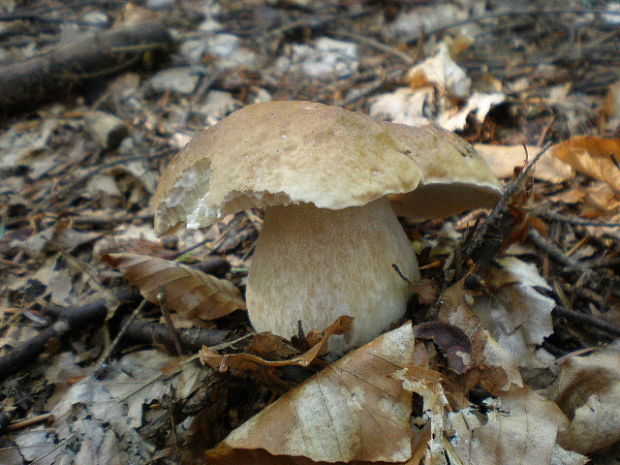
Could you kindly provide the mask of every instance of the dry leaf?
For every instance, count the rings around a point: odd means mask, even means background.
[[[550,390],[551,396],[558,404],[564,413],[571,419],[569,427],[560,436],[560,444],[565,448],[584,454],[589,454],[620,441],[620,345],[616,344],[583,357],[573,356],[562,362],[560,376]]]
[[[610,85],[601,110],[604,118],[605,119],[604,128],[612,133],[617,132],[620,127],[620,81],[617,81]]]
[[[515,167],[523,167],[526,160],[526,147],[530,159],[539,153],[540,147],[532,146],[515,145],[511,146],[480,144],[475,144],[474,147],[486,160],[490,165],[493,172],[498,178],[509,178],[513,176]],[[570,165],[552,156],[552,152],[548,150],[540,159],[534,167],[534,178],[554,183],[564,182],[573,178],[575,174]]]
[[[441,299],[443,303],[438,316],[439,320],[450,324],[459,328],[465,333],[472,343],[472,369],[478,372],[480,379],[480,385],[494,395],[523,386],[523,382],[517,366],[511,354],[497,343],[481,323],[480,319],[472,310],[466,301],[467,297],[463,288],[463,280],[444,291]]]
[[[471,357],[472,349],[471,342],[462,330],[452,325],[438,321],[432,321],[419,324],[414,327],[414,334],[419,339],[432,339],[435,344],[439,346],[444,353],[448,362],[448,367],[456,373],[461,374],[465,373],[469,368],[472,361]]]
[[[412,88],[426,87],[430,84],[443,90],[455,98],[463,99],[469,97],[471,86],[471,81],[462,68],[454,62],[449,53],[448,46],[443,42],[439,44],[437,53],[432,57],[428,58],[410,69],[406,76]]]
[[[412,393],[403,388],[401,381],[394,378],[395,372],[412,364],[414,351],[414,337],[409,323],[380,337],[349,354],[287,393],[234,431],[221,443],[207,454],[207,463],[214,464],[234,463],[239,464],[269,464],[325,462],[379,461],[392,462],[404,462],[412,457],[412,438],[414,434],[409,424],[412,407]]]
[[[554,152],[555,156],[569,164],[576,170],[598,180],[606,182],[617,192],[620,193],[620,138],[613,139],[609,139],[593,136],[577,136],[559,143],[554,148]]]
[[[541,368],[540,364],[533,355],[537,345],[541,344],[546,337],[553,333],[551,313],[555,306],[554,300],[541,294],[536,288],[551,290],[551,288],[538,272],[535,265],[523,262],[515,257],[504,257],[496,261],[503,267],[494,273],[489,282],[492,292],[490,296],[477,299],[473,309],[483,325],[500,345],[510,353],[519,366],[531,368]]]
[[[556,437],[559,429],[566,424],[567,420],[555,403],[545,400],[527,387],[502,394],[497,406],[489,411],[485,418],[470,409],[466,409],[449,415],[451,425],[455,433],[451,438],[452,444],[463,464],[488,465],[499,465],[550,464],[555,453]]]
[[[227,371],[229,367],[242,370],[262,371],[262,367],[270,367],[272,368],[295,365],[305,367],[309,365],[316,358],[327,343],[329,336],[336,334],[342,334],[351,329],[353,318],[348,316],[340,316],[337,320],[324,331],[322,337],[319,342],[306,352],[299,356],[291,359],[270,361],[253,354],[247,353],[229,354],[221,355],[212,349],[205,346],[200,350],[199,357],[202,363],[223,372]]]
[[[101,259],[106,263],[120,269],[131,284],[138,287],[143,297],[155,304],[159,304],[157,295],[159,289],[163,287],[165,296],[165,302],[169,309],[173,310],[185,318],[197,318],[205,320],[210,320],[222,317],[238,309],[246,309],[245,304],[241,297],[241,292],[231,282],[216,278],[177,262],[142,255],[127,253],[103,255]]]

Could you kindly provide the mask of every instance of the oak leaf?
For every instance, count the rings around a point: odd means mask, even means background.
[[[217,278],[177,262],[162,259],[143,255],[128,253],[102,255],[102,261],[121,270],[130,283],[139,288],[141,295],[146,299],[155,304],[159,304],[158,294],[161,287],[164,291],[165,304],[184,318],[198,318],[204,320],[210,320],[222,317],[238,309],[246,308],[239,289],[234,286],[231,282]]]
[[[571,165],[574,169],[595,179],[608,183],[615,192],[620,193],[620,169],[618,166],[620,162],[620,138],[613,139],[609,139],[593,136],[576,136],[557,144],[554,148],[554,153],[557,158]]]
[[[409,424],[412,411],[412,392],[406,389],[395,374],[412,364],[414,355],[414,339],[410,323],[383,335],[334,363],[284,395],[231,433],[215,448],[207,452],[207,464],[235,464],[309,464],[315,462],[365,463],[370,462],[405,462],[412,458],[412,442],[417,445],[415,435],[426,436],[426,432],[414,432]],[[437,382],[438,375],[433,379],[425,369],[427,386]]]

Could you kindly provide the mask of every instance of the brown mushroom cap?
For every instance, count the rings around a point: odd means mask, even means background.
[[[416,188],[421,177],[419,168],[395,141],[389,128],[365,115],[317,103],[297,101],[276,101],[250,105],[234,113],[198,135],[175,157],[162,175],[154,199],[156,232],[164,233],[186,223],[193,228],[206,226],[229,214],[246,208],[305,203],[334,210],[365,205],[388,194],[409,192]]]
[[[480,156],[468,142],[451,132],[434,125],[415,127],[399,124],[384,122],[385,126],[389,127],[399,147],[405,150],[420,169],[422,177],[416,189],[406,194],[390,196],[391,204],[398,216],[406,216],[422,218],[435,218],[449,216],[472,208],[491,208],[501,198],[502,188],[500,183],[484,158]]]

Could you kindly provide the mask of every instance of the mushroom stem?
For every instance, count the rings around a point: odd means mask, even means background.
[[[321,209],[309,204],[271,207],[267,209],[264,224],[255,249],[246,295],[250,320],[257,331],[269,331],[287,338],[297,334],[299,319],[305,332],[314,329],[323,330],[340,315],[354,316],[353,329],[345,335],[330,339],[330,349],[339,352],[364,344],[374,338],[405,313],[407,301],[411,294],[408,284],[397,274],[392,265],[396,264],[404,275],[412,280],[419,279],[418,265],[413,249],[387,199],[383,198],[362,206],[337,210]]]

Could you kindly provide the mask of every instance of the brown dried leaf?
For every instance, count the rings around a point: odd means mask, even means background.
[[[246,309],[245,304],[241,297],[241,291],[228,281],[219,279],[179,263],[167,260],[142,255],[127,253],[102,255],[101,260],[110,265],[120,269],[131,284],[139,288],[141,293],[144,298],[155,304],[159,304],[157,295],[159,289],[163,286],[167,307],[185,318],[195,318],[210,320],[222,317],[238,309]]]
[[[234,431],[219,445],[207,453],[207,463],[215,464],[236,463],[306,464],[314,462],[403,462],[412,458],[412,439],[415,434],[423,435],[427,433],[413,433],[409,423],[412,407],[412,393],[403,388],[402,382],[394,377],[395,373],[413,362],[414,339],[410,323],[387,333],[341,359],[287,393]]]
[[[305,367],[311,364],[325,346],[329,337],[333,334],[342,334],[351,329],[353,318],[348,316],[340,316],[337,320],[324,331],[320,341],[303,354],[297,357],[285,360],[280,360],[270,361],[253,354],[247,353],[230,354],[220,355],[215,351],[205,346],[199,351],[199,358],[202,363],[224,372],[231,368],[242,370],[262,371],[264,366],[274,368],[295,365]]]
[[[522,167],[526,161],[526,148],[522,145],[514,145],[510,146],[483,144],[475,144],[474,147],[485,159],[490,165],[493,172],[497,177],[504,178],[509,178],[513,176],[515,167]],[[572,179],[575,175],[574,170],[566,163],[552,156],[551,152],[547,151],[541,158],[535,166],[533,172],[534,178],[555,183],[563,182]],[[535,146],[527,146],[527,152],[530,158],[539,153],[540,148]]]
[[[471,357],[472,351],[471,342],[467,336],[460,328],[443,322],[434,321],[419,324],[414,327],[414,333],[418,339],[431,339],[435,344],[439,346],[444,353],[448,362],[448,367],[456,373],[461,374],[465,373],[471,365],[472,361]]]
[[[515,257],[507,256],[496,260],[502,266],[488,280],[488,285],[491,292],[490,296],[477,298],[473,308],[483,325],[500,345],[510,353],[519,366],[531,368],[540,368],[539,363],[534,355],[536,349],[553,331],[551,312],[555,307],[555,301],[539,292],[539,289],[551,290],[550,286],[539,273],[535,265],[524,262]]]
[[[509,465],[567,463],[584,463],[583,460],[567,462],[552,461],[553,455],[559,453],[556,449],[556,439],[558,432],[566,423],[566,419],[556,404],[539,396],[527,387],[502,394],[498,403],[497,408],[489,411],[485,422],[474,412],[468,409],[450,414],[450,422],[455,432],[452,439],[452,444],[463,464],[489,465]]]
[[[463,280],[444,291],[441,299],[443,303],[438,316],[439,320],[459,328],[465,333],[472,343],[472,370],[478,370],[481,386],[495,395],[524,385],[516,363],[510,353],[499,345],[482,325],[480,319],[473,311],[467,301],[465,292],[463,288]]]
[[[593,136],[577,136],[559,143],[554,148],[554,153],[556,157],[571,165],[574,169],[595,179],[608,183],[616,192],[620,192],[620,138],[613,139],[609,139]]]
[[[584,454],[589,454],[620,441],[620,345],[616,344],[584,357],[573,356],[565,360],[561,367],[561,373],[551,390],[552,397],[571,421],[569,427],[560,436],[560,444],[565,448]]]

